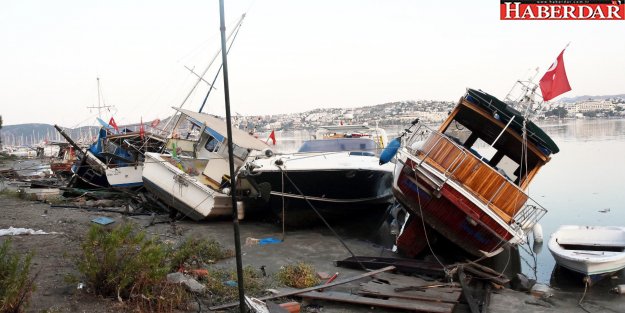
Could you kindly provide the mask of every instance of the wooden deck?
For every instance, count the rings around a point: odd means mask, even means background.
[[[511,222],[513,217],[523,206],[529,197],[513,183],[465,148],[456,145],[438,133],[434,133],[416,153],[418,157],[464,187],[486,204],[507,223]]]

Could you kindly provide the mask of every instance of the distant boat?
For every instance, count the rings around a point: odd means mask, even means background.
[[[378,154],[387,144],[387,135],[383,129],[364,125],[339,125],[322,127],[316,132],[316,139],[305,141],[296,153],[282,154],[267,158],[258,159],[252,162],[250,174],[258,184],[270,184],[272,210],[281,218],[300,225],[304,221],[309,222],[317,220],[315,213],[309,206],[306,199],[327,218],[338,217],[348,218],[387,208],[393,201],[391,187],[394,164],[390,163],[379,165]],[[282,217],[283,199],[285,212]]]
[[[433,229],[466,251],[476,256],[492,256],[502,251],[503,245],[524,243],[527,234],[547,211],[524,192],[541,167],[550,160],[550,155],[559,151],[557,145],[539,128],[505,103],[482,91],[469,89],[437,131],[421,123],[416,123],[403,141],[397,155],[398,164],[394,173],[393,192],[396,198],[411,214],[422,218]],[[423,227],[421,223],[410,219],[405,227]],[[399,249],[413,250],[410,244]]]
[[[263,196],[258,187],[247,176],[247,162],[262,154],[269,147],[263,142],[253,137],[246,132],[239,129],[232,129],[232,138],[226,138],[226,122],[216,117],[179,108],[175,108],[179,113],[176,118],[173,136],[166,142],[166,147],[172,154],[146,153],[142,177],[145,187],[164,203],[194,220],[200,220],[210,217],[227,216],[232,214],[232,205],[230,193],[230,185],[228,151],[228,141],[231,140],[234,146],[234,157],[238,199],[242,205],[237,205],[243,215],[245,206],[249,201],[262,200]]]
[[[59,146],[59,151],[55,158],[53,158],[50,164],[51,169],[55,175],[63,177],[68,177],[72,175],[71,168],[76,159],[76,155],[73,147],[69,143],[63,142],[53,143]]]
[[[625,227],[609,226],[588,226],[566,225],[559,228],[556,232],[551,235],[548,245],[550,251],[558,265],[578,273],[583,274],[587,283],[591,285],[607,275],[625,268]]]

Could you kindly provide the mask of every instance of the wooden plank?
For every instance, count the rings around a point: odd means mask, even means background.
[[[474,264],[470,264],[465,266],[464,265],[464,270],[468,272],[469,272],[475,276],[492,281],[493,282],[500,285],[504,285],[510,282],[510,280],[504,275],[497,273],[499,274],[490,274],[485,272],[481,270]]]
[[[333,292],[309,292],[299,295],[304,298],[342,302],[372,306],[407,310],[419,312],[448,313],[452,312],[454,304],[448,303],[435,303],[427,301],[396,299],[383,299],[371,298],[340,292]]]
[[[466,281],[466,275],[465,275],[463,266],[459,266],[458,269],[459,280],[461,284],[463,292],[463,294],[470,308],[471,313],[481,313],[476,299],[473,297]]]
[[[457,303],[461,295],[461,292],[459,288],[447,287],[435,288],[427,289],[422,291],[418,290],[411,290],[398,292],[393,289],[397,288],[393,285],[384,284],[373,282],[369,282],[362,285],[358,293],[364,295],[379,297],[387,297],[418,300],[434,302],[453,303]]]
[[[335,281],[331,283],[327,284],[320,285],[308,288],[294,290],[270,296],[263,297],[258,299],[263,301],[268,300],[289,296],[296,295],[307,292],[311,291],[315,291],[320,289],[324,289],[354,281],[381,273],[394,270],[396,268],[393,266],[388,266],[381,269],[372,271],[348,278]],[[236,306],[240,303],[238,302],[233,302],[231,303],[209,307],[209,310],[217,310],[229,308]]]
[[[335,261],[336,266],[361,269],[361,264],[370,269],[376,269],[393,265],[398,271],[406,273],[417,273],[431,276],[444,277],[445,273],[443,267],[436,263],[411,259],[400,258],[378,257],[357,256],[356,258],[352,257],[349,257],[343,260]],[[406,275],[397,275],[401,277]]]

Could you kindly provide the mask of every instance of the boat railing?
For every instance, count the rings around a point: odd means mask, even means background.
[[[525,205],[530,198],[521,188],[487,163],[483,158],[479,157],[447,136],[421,123],[404,144],[407,150],[418,159],[417,168],[425,162],[444,175],[444,180],[436,185],[439,192],[446,183],[450,180],[457,182],[466,190],[470,192],[509,225],[518,223],[525,228],[539,220],[544,214],[546,210],[536,203]]]

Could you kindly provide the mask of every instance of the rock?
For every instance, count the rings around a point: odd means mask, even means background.
[[[535,283],[535,280],[529,278],[523,274],[522,273],[518,273],[517,275],[512,278],[511,285],[512,289],[519,291],[530,291],[530,290]]]
[[[174,272],[167,275],[167,282],[172,283],[180,283],[186,280],[187,279],[183,273],[178,272]]]
[[[186,287],[188,291],[195,293],[202,293],[205,291],[206,287],[193,278],[190,278],[186,281],[181,283]]]
[[[206,288],[203,284],[199,283],[198,281],[179,272],[174,272],[176,273],[171,273],[167,275],[167,281],[170,283],[180,284],[184,285],[187,290],[191,292],[198,293],[203,293]]]
[[[546,298],[553,296],[553,292],[550,287],[544,284],[536,283],[531,288],[531,294],[537,297]]]

